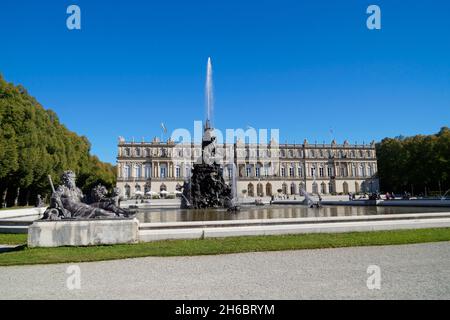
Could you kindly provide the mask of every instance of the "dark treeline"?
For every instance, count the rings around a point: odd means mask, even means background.
[[[431,135],[418,135],[410,137],[384,138],[381,142],[377,144],[378,172],[382,191],[387,192],[393,191],[398,193],[406,191],[415,195],[429,195],[427,196],[442,194],[450,188],[450,129],[444,126],[437,134]]]
[[[0,208],[6,202],[7,206],[22,205],[34,205],[38,194],[44,197],[52,193],[47,176],[51,175],[55,184],[58,184],[61,173],[65,170],[73,170],[78,176],[77,185],[86,192],[91,186],[101,183],[110,188],[115,184],[115,168],[110,164],[101,162],[97,157],[90,154],[90,144],[86,137],[81,137],[70,131],[60,123],[56,114],[50,110],[46,110],[21,86],[15,86],[5,81],[0,74]]]

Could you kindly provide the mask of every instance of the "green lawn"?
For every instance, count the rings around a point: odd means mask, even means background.
[[[244,252],[330,248],[355,246],[392,245],[445,241],[450,241],[450,228],[437,228],[433,229],[401,230],[389,231],[343,233],[333,234],[308,234],[273,236],[236,237],[198,240],[178,240],[162,241],[124,245],[83,247],[35,248],[31,249],[26,247],[26,235],[0,235],[0,243],[7,244],[25,244],[19,250],[0,254],[0,266],[34,264],[81,262],[120,259],[127,258],[153,256],[184,256],[203,255],[226,254]]]

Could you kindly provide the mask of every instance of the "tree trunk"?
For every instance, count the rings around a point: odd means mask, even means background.
[[[20,191],[20,187],[17,187],[17,190],[14,201],[14,206],[18,206],[18,202]]]
[[[2,207],[6,207],[6,200],[8,189],[8,188],[7,186],[3,192],[2,197],[2,201],[1,203]]]

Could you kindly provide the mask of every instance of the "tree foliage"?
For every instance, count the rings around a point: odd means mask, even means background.
[[[404,191],[412,192],[416,194],[429,194],[431,190],[437,192],[439,191],[444,192],[450,188],[450,129],[444,126],[437,134],[431,135],[418,135],[410,137],[384,138],[381,142],[377,144],[378,172],[382,190],[399,192]]]
[[[51,175],[55,183],[59,183],[59,177],[64,170],[73,170],[78,176],[78,185],[85,191],[90,187],[100,182],[110,188],[115,184],[115,176],[114,167],[110,164],[101,162],[97,157],[90,154],[90,144],[87,138],[70,131],[60,122],[56,114],[52,110],[44,109],[21,85],[15,86],[5,81],[0,74],[0,205],[4,201],[10,206],[17,204],[21,205],[34,204],[37,194],[44,196],[50,194],[51,190],[47,176]]]

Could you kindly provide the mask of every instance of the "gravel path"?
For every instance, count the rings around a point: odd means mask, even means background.
[[[0,267],[0,299],[78,299],[82,298],[95,299],[152,299],[450,299],[450,242],[395,246],[364,247],[312,250],[235,254],[229,255],[163,258],[154,257],[76,264],[80,269],[80,289],[69,290],[67,286],[68,278],[67,269],[72,264],[7,267]],[[381,271],[381,289],[368,290],[366,283],[368,276],[367,269],[369,265],[378,265]],[[77,285],[77,281],[69,281],[73,285]]]

